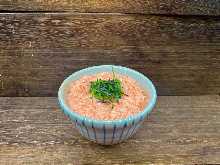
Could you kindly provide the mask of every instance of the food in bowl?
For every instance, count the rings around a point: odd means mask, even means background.
[[[144,110],[144,108],[148,102],[149,98],[148,92],[143,90],[141,87],[135,80],[128,76],[115,73],[114,72],[103,72],[92,75],[88,75],[84,76],[77,80],[72,82],[69,88],[67,95],[67,102],[71,110],[83,116],[98,120],[109,120],[124,119],[128,117],[136,114]],[[116,97],[113,95],[116,94]]]
[[[103,145],[110,145],[119,143],[134,135],[143,122],[144,118],[149,114],[155,105],[157,96],[155,87],[151,81],[144,75],[132,69],[120,66],[108,65],[102,65],[100,66],[95,66],[83,69],[74,73],[64,80],[59,89],[58,98],[61,109],[73,122],[81,135],[90,140]]]

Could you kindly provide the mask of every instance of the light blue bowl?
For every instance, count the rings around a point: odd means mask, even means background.
[[[122,142],[130,137],[135,133],[142,123],[145,117],[150,113],[154,106],[156,102],[157,97],[156,90],[153,84],[147,77],[140,73],[132,69],[120,66],[108,65],[102,65],[96,66],[86,68],[76,72],[71,75],[66,79],[64,81],[61,85],[58,92],[58,98],[60,106],[65,115],[67,115],[73,122],[81,134],[81,135],[90,140],[100,144],[106,145],[110,145]],[[79,79],[81,76],[96,74],[102,72],[112,72],[112,67],[114,68],[114,72],[119,74],[126,75],[136,80],[142,88],[150,93],[150,101],[145,107],[143,111],[135,115],[129,117],[125,119],[117,120],[106,121],[100,120],[95,120],[81,115],[71,110],[66,102],[66,93],[69,89],[69,85],[74,81]]]

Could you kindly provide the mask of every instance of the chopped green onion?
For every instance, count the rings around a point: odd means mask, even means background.
[[[120,80],[116,78],[115,74],[112,67],[113,77],[113,79],[106,80],[98,79],[95,81],[90,82],[90,92],[93,97],[100,101],[108,103],[112,103],[117,102],[121,99],[122,95],[125,95],[123,91],[122,85]]]

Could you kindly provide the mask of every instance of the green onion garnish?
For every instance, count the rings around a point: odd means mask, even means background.
[[[106,80],[98,79],[96,81],[92,81],[90,85],[90,92],[93,97],[102,102],[107,103],[111,103],[118,102],[120,98],[121,100],[122,95],[124,95],[122,87],[121,81],[115,77],[115,74],[113,70],[113,79]]]

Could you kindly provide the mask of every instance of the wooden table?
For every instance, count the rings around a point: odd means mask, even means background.
[[[134,1],[116,0],[111,1],[97,0],[65,0],[61,1],[47,0],[1,0],[0,5],[0,164],[79,164],[138,164],[215,164],[220,163],[220,0],[165,1],[157,0],[138,0]],[[64,78],[73,72],[82,68],[101,64],[115,64],[130,67],[142,72],[153,80],[157,88],[159,96],[157,106],[134,137],[125,142],[118,145],[106,147],[95,144],[86,140],[80,136],[71,123],[61,112],[57,104],[57,91]]]

